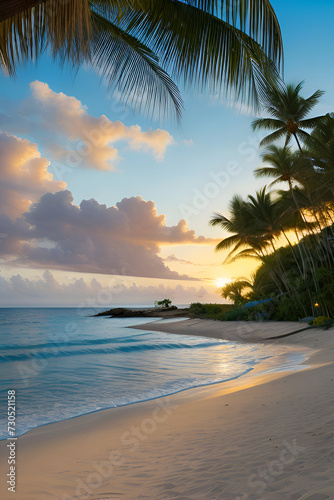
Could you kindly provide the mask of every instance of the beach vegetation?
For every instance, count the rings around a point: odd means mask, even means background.
[[[164,300],[156,301],[154,303],[156,308],[157,307],[163,307],[167,308],[172,306],[172,301],[169,299],[162,299]]]
[[[210,319],[219,320],[223,320],[226,313],[234,309],[234,304],[223,304],[201,303],[192,303],[189,308],[189,312],[196,317]]]
[[[238,280],[228,283],[221,289],[221,296],[226,299],[232,300],[234,304],[237,308],[243,305],[248,301],[249,294],[247,294],[246,290],[252,289],[252,285],[249,281],[242,279],[238,279]]]
[[[328,318],[330,319],[326,319],[322,322],[321,326],[323,330],[327,330],[334,327],[334,319],[332,318]]]
[[[314,129],[321,120],[322,116],[308,118],[308,114],[316,105],[324,92],[318,89],[309,98],[304,98],[300,95],[304,82],[301,82],[297,85],[289,84],[287,85],[282,81],[278,79],[275,85],[269,85],[264,88],[262,96],[262,106],[269,116],[266,118],[259,118],[253,121],[252,126],[253,130],[267,130],[272,132],[261,141],[260,146],[264,146],[270,144],[275,141],[285,138],[285,147],[290,143],[291,138],[294,138],[298,147],[300,152],[302,152],[301,143],[309,138],[308,130]]]
[[[309,99],[301,97],[302,83],[296,86],[283,84],[279,89],[276,85],[265,93],[263,109],[270,114],[270,118],[260,118],[253,122],[253,129],[261,128],[275,131],[260,142],[260,147],[266,148],[261,152],[262,165],[255,169],[255,177],[271,179],[271,184],[244,198],[235,194],[228,205],[228,214],[214,213],[210,225],[221,227],[225,235],[216,247],[217,251],[228,251],[224,264],[232,263],[245,258],[258,260],[259,266],[249,281],[242,277],[222,287],[221,295],[233,301],[237,308],[249,301],[272,299],[261,305],[262,313],[275,320],[296,320],[307,317],[321,318],[325,322],[334,317],[334,113],[308,119],[308,115],[323,93],[317,90]],[[291,138],[296,140],[294,150]]]
[[[322,326],[325,322],[326,321],[331,319],[325,316],[320,316],[316,318],[312,321],[312,326]]]

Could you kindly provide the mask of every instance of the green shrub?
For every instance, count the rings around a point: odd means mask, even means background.
[[[331,319],[325,316],[320,316],[316,318],[315,318],[312,323],[312,326],[323,326],[323,325],[326,320],[330,320]]]
[[[227,312],[225,313],[224,318],[225,321],[233,321],[248,320],[249,318],[250,310],[246,308],[239,308]]]
[[[332,318],[327,318],[323,321],[322,325],[321,325],[324,330],[327,330],[333,327],[334,327],[334,319]]]
[[[190,306],[190,312],[196,316],[202,318],[220,320],[224,320],[225,313],[234,309],[234,306],[230,304],[212,304],[192,303]]]
[[[190,309],[189,307],[190,312],[194,314],[195,315],[201,315],[205,314],[205,308],[203,304],[199,303],[194,303],[190,304]]]

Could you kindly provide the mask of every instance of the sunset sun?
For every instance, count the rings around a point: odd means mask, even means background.
[[[221,288],[227,284],[230,280],[227,278],[218,278],[215,280],[215,284],[217,288]]]

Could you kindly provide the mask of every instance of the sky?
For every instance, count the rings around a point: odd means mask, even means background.
[[[231,265],[221,265],[226,254],[214,252],[216,243],[225,236],[221,229],[210,227],[208,223],[214,211],[228,214],[228,201],[237,193],[245,197],[263,186],[263,180],[254,179],[253,171],[260,163],[259,143],[263,134],[252,132],[250,126],[255,116],[238,103],[232,106],[219,96],[180,87],[186,106],[180,126],[171,119],[158,122],[119,104],[96,73],[87,66],[76,73],[59,65],[45,55],[35,65],[29,64],[18,70],[16,80],[0,75],[0,161],[1,175],[0,198],[0,297],[2,306],[109,306],[122,304],[147,305],[167,297],[177,304],[196,302],[221,302],[219,287],[238,276],[249,277],[259,264],[255,261],[240,261]],[[331,1],[305,2],[275,1],[273,5],[282,29],[285,57],[284,71],[285,81],[295,83],[305,80],[303,94],[306,98],[319,88],[327,92],[313,113],[322,114],[334,110],[333,28],[334,5]]]

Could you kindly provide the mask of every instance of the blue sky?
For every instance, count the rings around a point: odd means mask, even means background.
[[[167,146],[163,161],[157,161],[150,152],[132,150],[125,141],[117,144],[121,159],[117,163],[115,171],[100,171],[79,167],[63,173],[60,180],[65,181],[74,198],[74,204],[92,198],[110,207],[126,198],[140,196],[145,200],[154,202],[158,213],[166,216],[165,224],[170,227],[178,225],[180,219],[185,218],[189,229],[208,238],[220,238],[221,232],[208,226],[208,221],[214,211],[226,212],[228,202],[233,194],[238,193],[245,196],[261,186],[264,182],[253,179],[253,170],[259,165],[259,151],[257,147],[260,136],[251,132],[250,125],[254,117],[238,107],[229,107],[222,98],[181,88],[186,107],[181,125],[169,120],[159,123],[123,108],[108,94],[105,86],[94,72],[88,69],[81,69],[76,75],[71,71],[56,64],[44,56],[38,63],[38,67],[31,65],[19,69],[16,80],[1,77],[0,109],[15,112],[20,104],[31,96],[30,83],[36,80],[47,83],[53,92],[73,96],[83,104],[89,116],[100,117],[103,113],[111,121],[119,120],[127,126],[139,125],[143,131],[160,128],[166,130],[174,138],[174,144]],[[321,114],[334,110],[334,93],[332,89],[334,77],[333,57],[334,35],[333,25],[334,3],[329,1],[318,1],[290,2],[282,0],[272,2],[282,29],[285,53],[285,81],[296,83],[305,79],[303,95],[308,96],[319,88],[327,91],[314,113]],[[162,246],[160,256],[167,257],[172,254],[179,259],[194,262],[197,266],[169,260],[168,266],[174,271],[199,278],[227,278],[248,274],[255,265],[251,263],[242,263],[227,267],[219,266],[224,257],[214,253],[214,243],[204,245],[174,244],[170,242],[169,246]],[[228,172],[232,161],[236,172],[228,175],[228,183],[210,198],[206,197],[200,209],[196,203],[216,173]],[[51,161],[49,171],[55,174],[50,156],[39,134],[33,129],[16,135],[36,143],[41,154]],[[40,276],[41,268],[34,274],[27,266],[19,267],[3,263],[3,275],[8,279],[13,273],[28,277]],[[71,272],[66,272],[67,279],[71,279]],[[61,275],[61,268],[54,273]],[[211,286],[211,281],[204,283]]]

